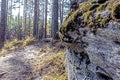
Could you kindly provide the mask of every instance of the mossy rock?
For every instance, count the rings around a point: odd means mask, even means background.
[[[113,7],[112,12],[112,14],[113,18],[118,19],[120,19],[120,3],[117,4],[117,5]]]
[[[97,16],[96,14],[97,12],[101,12],[107,10],[108,10],[108,5],[112,7],[109,1],[105,0],[89,0],[88,2],[81,4],[80,4],[79,8],[75,11],[74,12],[70,12],[69,16],[66,18],[62,24],[62,27],[60,28],[60,32],[62,36],[66,35],[68,31],[73,31],[78,29],[78,27],[82,27],[80,26],[84,25],[84,27],[89,27],[91,31],[95,31],[94,32],[99,28],[104,28],[107,23],[112,19],[111,14],[110,12],[110,16],[109,14],[105,19],[101,16],[103,15],[101,14]],[[119,12],[117,13],[116,13],[119,18],[120,16],[120,9],[117,5],[117,9],[114,9],[114,12]],[[79,18],[81,19],[79,22]]]
[[[62,22],[62,27],[60,28],[60,32],[64,34],[65,33],[70,30],[72,30],[70,31],[74,30],[77,25],[77,23],[75,22],[77,18],[77,17],[82,15],[82,13],[79,9],[75,11],[76,12],[71,13],[71,15],[65,19],[63,23]]]

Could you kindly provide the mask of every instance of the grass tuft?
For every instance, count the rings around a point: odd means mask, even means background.
[[[36,41],[33,37],[30,37],[26,38],[23,42],[23,46],[26,46],[31,44]]]
[[[51,53],[44,54],[42,57],[41,56],[39,60],[35,62],[36,66],[33,70],[33,72],[40,71],[40,72],[43,77],[42,76],[43,80],[67,80],[67,76],[65,70],[65,51],[61,50],[63,51],[58,51],[57,53],[53,53],[53,51],[51,52],[51,48],[46,50],[50,50],[49,52]],[[40,53],[41,55],[41,52]]]

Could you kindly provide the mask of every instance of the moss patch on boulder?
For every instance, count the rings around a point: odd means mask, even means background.
[[[106,3],[100,5],[97,9],[97,13],[98,12],[105,10],[105,9],[108,5],[108,2],[104,2]]]
[[[60,32],[62,35],[67,34],[68,31],[73,31],[77,29],[79,28],[77,27],[82,27],[84,24],[84,27],[89,27],[91,31],[95,32],[98,28],[104,28],[106,24],[112,20],[115,20],[112,17],[112,16],[117,19],[120,19],[120,3],[118,4],[113,8],[111,7],[116,3],[113,1],[114,2],[106,0],[100,0],[97,2],[94,1],[96,0],[88,0],[90,1],[80,4],[79,8],[75,11],[74,12],[70,12],[69,16],[65,19],[63,23],[61,29],[60,27]],[[113,2],[115,3],[113,5]],[[81,19],[80,21],[78,20]],[[100,1],[102,2],[99,2]],[[97,14],[99,15],[96,15]]]
[[[77,16],[81,15],[81,12],[78,10],[76,11],[69,16],[68,18],[67,16],[67,20],[66,18],[63,23],[61,29],[60,27],[60,32],[63,33],[64,33],[70,30],[73,30],[77,25],[75,21],[75,20],[77,17]]]

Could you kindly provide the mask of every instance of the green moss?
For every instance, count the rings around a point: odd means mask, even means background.
[[[101,21],[103,25],[104,25],[110,21],[112,19],[108,18],[104,18],[106,19],[102,19]]]
[[[83,14],[83,18],[85,23],[87,23],[91,14],[92,14],[92,11],[87,11],[87,12]]]
[[[96,4],[95,0],[89,0],[88,2],[81,4],[80,5],[79,9],[74,12],[70,12],[69,16],[67,17],[63,23],[61,29],[60,27],[60,32],[63,34],[67,33],[67,31],[74,31],[76,28],[77,27],[81,24],[82,25],[87,26],[91,28],[91,31],[96,31],[97,28],[103,28],[105,24],[109,22],[111,19],[111,17],[105,18],[105,19],[100,16],[101,14],[96,17],[94,17],[95,14],[94,13],[103,11],[109,8],[107,7],[111,5],[111,4],[110,2],[105,0],[105,1],[99,3],[101,4]],[[119,18],[120,16],[120,9],[117,5],[117,8],[113,10],[114,14],[116,14]],[[79,18],[77,17],[83,18],[83,22],[79,24],[78,23],[80,22],[75,21]]]
[[[98,26],[101,27],[102,27],[112,19],[110,18],[104,18],[100,17],[100,16],[99,14],[97,18],[96,16],[95,23],[99,23],[102,24]]]
[[[97,12],[102,11],[105,9],[108,4],[108,2],[107,2],[103,4],[102,4],[97,8]]]
[[[118,19],[120,19],[120,3],[117,4],[117,5],[113,7],[112,12],[112,14],[113,18]]]
[[[112,10],[111,2],[110,4],[109,2],[106,8],[109,10]]]
[[[99,14],[96,18],[90,19],[87,20],[87,24],[90,28],[90,29],[94,34],[98,28],[103,28],[107,22],[108,23],[111,19],[112,18],[102,18]]]
[[[82,16],[83,15],[85,23],[86,21],[87,23],[87,19],[89,19],[90,14],[91,16],[92,11],[88,11],[93,4],[92,3],[96,0],[89,0],[89,1],[81,5],[80,5],[79,9],[74,12],[70,12],[68,15],[68,16],[64,21],[61,26],[63,27],[60,28],[60,32],[64,34],[66,32],[70,30],[74,30],[77,25],[76,20],[78,16]],[[85,14],[83,14],[83,13],[84,13]]]
[[[63,22],[61,29],[60,27],[60,32],[63,33],[67,32],[69,30],[73,30],[77,25],[77,23],[75,21],[78,16],[82,15],[82,13],[78,10],[80,9],[77,10],[70,15],[72,16],[66,17],[68,18],[64,20],[66,21]]]
[[[93,4],[91,3],[95,0],[89,0],[89,1],[81,5],[80,4],[80,9],[83,10],[88,10]]]
[[[98,16],[94,19],[98,21],[101,19],[100,15],[101,14],[97,15]]]

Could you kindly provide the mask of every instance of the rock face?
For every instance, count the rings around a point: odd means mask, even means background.
[[[67,20],[70,19],[70,17],[66,19],[67,21],[64,23],[60,30],[60,35],[63,42],[66,47],[66,52],[67,52],[66,57],[68,76],[69,80],[120,80],[120,22],[111,18],[111,14],[112,14],[110,10],[104,9],[103,11],[99,12],[94,11],[88,19],[92,19],[91,18],[95,20],[97,14],[102,17],[110,18],[104,25],[100,22],[92,23],[96,25],[91,27],[88,23],[84,24],[85,22],[83,16],[79,13],[78,13],[77,18],[75,15],[75,18],[71,20]],[[75,12],[71,17],[72,16],[78,12]],[[95,27],[98,26],[97,28]],[[79,12],[81,11],[77,11]],[[67,22],[69,23],[66,23]],[[101,24],[98,24],[99,23]]]
[[[72,43],[71,44],[67,49],[67,62],[68,66],[69,80],[120,80],[120,24],[116,22],[111,22],[105,27],[107,28],[102,29],[98,29],[95,36],[92,32],[87,31],[85,36],[77,39],[77,40],[81,42],[75,42],[79,45],[76,45]],[[88,45],[84,47],[80,46],[82,45],[85,46],[82,44],[85,43]],[[74,50],[74,47],[78,47],[79,48]],[[83,28],[82,28],[83,31],[87,29]],[[82,34],[82,31],[79,32]],[[69,48],[69,47],[73,47],[73,48]],[[78,37],[80,36],[79,34]]]

